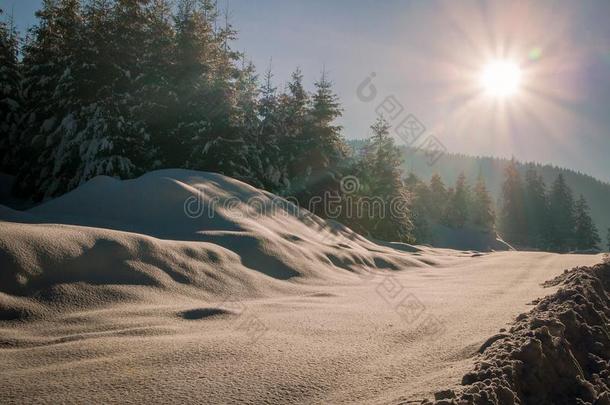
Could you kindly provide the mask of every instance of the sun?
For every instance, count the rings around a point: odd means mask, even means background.
[[[485,92],[495,97],[506,97],[515,94],[519,89],[521,82],[521,69],[516,63],[505,60],[496,60],[485,65],[481,73],[480,79],[481,85]]]

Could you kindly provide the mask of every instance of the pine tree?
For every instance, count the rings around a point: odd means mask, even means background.
[[[502,189],[502,208],[500,220],[500,227],[503,238],[508,242],[523,246],[527,243],[527,225],[525,216],[524,201],[524,192],[521,177],[517,169],[514,158],[509,164],[505,170],[505,179]]]
[[[455,191],[454,187],[448,187],[446,193],[447,199],[443,207],[443,210],[440,221],[439,223],[445,226],[452,226],[452,221],[450,218],[452,214],[451,211],[451,207],[450,203],[454,198]]]
[[[38,157],[38,162],[21,175],[21,184],[34,186],[29,192],[39,198],[60,194],[97,175],[107,175],[128,178],[162,165],[160,150],[165,146],[160,134],[167,133],[173,122],[170,106],[173,92],[168,83],[172,63],[173,29],[169,22],[169,3],[164,0],[91,0],[82,10],[78,0],[62,0],[55,2],[46,0],[39,15],[40,23],[33,31],[32,40],[26,45],[24,59],[25,93],[28,97],[28,129],[25,133],[27,143]]]
[[[339,103],[337,95],[332,91],[332,82],[329,80],[325,71],[323,71],[319,80],[315,82],[315,91],[311,98],[312,102],[311,113],[311,118],[308,128],[308,137],[307,141],[310,146],[307,151],[306,158],[311,166],[318,170],[331,168],[344,159],[346,155],[346,146],[341,133],[342,126],[335,125],[335,120],[342,116],[342,110]]]
[[[405,186],[409,193],[409,207],[410,217],[413,228],[413,237],[415,242],[420,243],[429,243],[431,240],[431,233],[428,209],[429,205],[430,193],[429,189],[425,182],[421,181],[414,173],[410,173],[405,182]]]
[[[440,223],[444,214],[448,200],[448,193],[442,179],[438,173],[435,173],[430,180],[430,195],[428,209],[431,221],[435,223]]]
[[[576,225],[576,221],[575,206],[572,192],[566,183],[562,174],[559,174],[551,189],[549,197],[550,239],[550,246],[552,250],[563,252],[568,251],[575,247],[574,233]]]
[[[0,171],[6,173],[15,174],[22,163],[19,159],[19,126],[23,105],[21,89],[21,80],[18,59],[18,36],[13,26],[12,17],[9,23],[0,20]],[[0,8],[0,19],[2,19],[2,12]]]
[[[150,88],[149,77],[145,68],[152,50],[148,39],[149,8],[151,4],[151,0],[116,0],[109,15],[101,16],[105,20],[101,22],[102,27],[110,24],[111,28],[105,33],[100,33],[107,43],[102,45],[99,37],[92,41],[93,47],[88,51],[94,55],[102,51],[96,48],[104,46],[103,52],[108,52],[112,65],[106,65],[94,56],[96,63],[92,71],[106,72],[110,78],[107,82],[97,81],[94,86],[97,91],[96,100],[91,104],[83,105],[82,118],[86,126],[75,140],[75,146],[78,146],[80,161],[76,176],[79,184],[97,175],[106,175],[127,178],[140,174],[151,167],[149,150],[154,150],[151,140],[151,136],[145,120],[150,115],[148,95]],[[104,13],[109,12],[105,6],[97,12]]]
[[[260,180],[264,188],[275,192],[279,192],[283,189],[288,187],[289,181],[286,163],[282,161],[282,156],[279,145],[280,131],[281,126],[278,108],[278,97],[272,81],[273,77],[270,65],[265,74],[264,81],[260,93],[260,99],[258,105],[258,114],[260,118],[257,139],[257,152],[260,162],[261,167],[254,167],[258,172],[257,176]]]
[[[495,213],[493,207],[493,203],[485,184],[483,177],[479,175],[479,177],[473,191],[472,207],[471,212],[471,221],[475,228],[488,232],[493,232],[495,228]]]
[[[78,48],[73,55],[74,68],[71,73],[76,89],[74,96],[76,103],[71,114],[74,130],[67,132],[66,150],[73,159],[73,163],[62,168],[63,187],[70,189],[97,175],[104,175],[129,178],[151,169],[156,150],[146,120],[154,113],[148,110],[151,106],[151,79],[145,67],[150,65],[150,55],[153,51],[149,39],[150,15],[153,5],[152,0],[118,0],[114,2],[100,0],[89,3],[82,14],[84,22],[79,28]]]
[[[389,134],[390,125],[383,117],[379,117],[371,127],[373,133],[365,153],[363,163],[365,170],[366,196],[381,202],[383,209],[383,215],[369,215],[364,218],[365,227],[373,237],[384,240],[409,242],[413,241],[412,230],[413,226],[410,220],[408,191],[402,182],[400,168],[402,161],[400,150],[395,146],[393,138]]]
[[[177,123],[178,112],[180,108],[176,91],[174,87],[173,76],[175,65],[175,32],[172,23],[172,3],[168,0],[152,0],[144,11],[147,19],[144,29],[144,42],[140,45],[144,51],[142,55],[142,73],[137,79],[136,87],[133,92],[134,99],[138,101],[134,109],[134,116],[145,124],[149,146],[142,158],[146,160],[143,165],[152,169],[164,167],[183,167],[185,155],[177,155],[173,148],[175,139],[170,138]]]
[[[172,112],[175,120],[175,125],[173,129],[164,140],[164,160],[168,166],[174,166],[193,167],[194,165],[190,160],[195,144],[205,142],[205,136],[210,127],[206,89],[209,81],[206,76],[212,70],[202,50],[211,42],[212,28],[202,15],[197,9],[194,0],[180,0],[177,4],[177,11],[173,17],[175,34],[174,39],[174,65],[172,70],[173,74],[170,79],[177,99],[175,108]]]
[[[546,195],[546,186],[541,176],[533,165],[527,167],[524,198],[525,196],[525,212],[528,230],[528,240],[527,244],[531,247],[542,249],[546,248],[546,242],[549,237],[548,226],[548,203]]]
[[[36,156],[35,160],[19,169],[17,183],[19,192],[37,199],[62,193],[73,187],[73,173],[77,158],[70,147],[70,141],[78,131],[78,115],[82,104],[78,96],[79,90],[76,78],[77,73],[82,67],[78,57],[84,44],[81,37],[82,23],[79,0],[45,0],[37,16],[40,22],[30,31],[30,39],[25,45],[23,63],[23,87],[25,115],[23,119],[27,124],[19,141],[24,148],[22,153],[27,156]]]
[[[311,175],[311,169],[306,161],[301,157],[306,149],[307,144],[304,132],[309,119],[310,109],[309,111],[310,98],[303,86],[303,74],[298,67],[292,74],[290,82],[288,84],[288,91],[283,93],[279,99],[279,105],[278,112],[280,123],[278,144],[282,155],[282,160],[286,165],[290,182],[290,188],[292,193],[296,195],[306,190],[306,185]]]
[[[609,253],[610,251],[610,228],[608,228],[606,239],[607,241],[607,247]]]
[[[341,178],[342,164],[347,156],[347,148],[341,133],[341,127],[335,124],[335,120],[343,114],[338,102],[338,97],[332,92],[332,84],[328,79],[326,74],[323,70],[321,77],[315,84],[315,92],[311,95],[308,115],[305,121],[301,136],[297,141],[299,148],[296,152],[295,167],[300,168],[296,178],[302,189],[298,192],[299,198],[306,201],[329,194],[338,195],[340,191],[339,179]]]
[[[253,63],[244,61],[241,68],[238,73],[235,87],[236,95],[235,107],[233,112],[231,126],[236,129],[236,136],[243,141],[243,154],[239,154],[239,167],[233,168],[237,178],[259,187],[265,187],[261,179],[264,172],[262,158],[262,142],[259,138],[259,134],[260,122],[258,113],[259,109],[259,91],[258,80]]]
[[[234,125],[237,99],[236,79],[241,74],[235,64],[242,56],[230,48],[229,44],[235,37],[236,33],[226,20],[224,28],[219,29],[219,13],[214,2],[210,0],[195,2],[191,0],[181,0],[178,5],[178,11],[175,18],[176,42],[175,80],[178,103],[181,107],[178,116],[176,129],[172,135],[176,140],[176,150],[183,156],[188,156],[184,166],[194,169],[219,172],[231,176],[239,177],[243,175],[247,160],[248,150],[238,128]]]
[[[206,98],[214,104],[210,111],[210,129],[201,147],[196,145],[193,162],[197,163],[196,169],[215,171],[247,181],[252,180],[250,176],[249,157],[250,145],[247,144],[248,140],[244,138],[242,129],[238,127],[238,123],[243,123],[240,102],[246,98],[240,96],[240,91],[252,99],[252,94],[247,94],[254,89],[244,90],[249,86],[248,82],[256,83],[257,77],[252,64],[245,64],[241,70],[238,66],[239,61],[243,59],[243,55],[231,49],[230,43],[237,38],[237,33],[229,23],[228,14],[224,15],[224,25],[220,28],[214,28],[211,40],[212,47],[202,50],[211,55],[210,62],[212,69],[212,74]],[[203,11],[207,20],[211,23],[212,27],[219,27],[219,13],[214,0],[202,0]],[[256,107],[246,107],[252,110]]]
[[[291,80],[288,84],[289,93],[285,95],[286,124],[287,129],[294,133],[294,136],[300,136],[305,127],[305,123],[308,118],[309,111],[308,107],[310,98],[303,84],[303,74],[300,68],[298,68],[291,74]]]
[[[468,214],[471,196],[470,195],[470,189],[467,183],[465,174],[462,172],[458,177],[455,187],[447,206],[445,217],[445,223],[450,227],[458,229],[464,228],[468,219]]]
[[[582,250],[599,249],[599,245],[601,242],[598,231],[590,216],[589,207],[585,198],[581,195],[575,206],[575,217],[576,221],[575,230],[575,241],[577,249]]]

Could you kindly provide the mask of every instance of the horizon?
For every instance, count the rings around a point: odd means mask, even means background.
[[[447,2],[390,1],[380,5],[365,1],[351,2],[348,8],[343,1],[331,2],[286,3],[275,0],[255,4],[243,1],[228,1],[231,21],[238,34],[235,46],[254,62],[260,76],[272,60],[275,85],[280,89],[296,66],[303,70],[306,86],[310,88],[323,68],[329,72],[344,111],[339,123],[347,140],[364,138],[376,115],[376,104],[359,101],[357,88],[371,73],[375,73],[374,85],[382,97],[394,95],[405,110],[419,119],[430,133],[436,136],[449,152],[474,156],[486,156],[553,165],[589,175],[606,183],[610,183],[610,137],[608,133],[610,97],[610,28],[605,25],[603,16],[610,14],[610,4],[595,2],[573,4],[567,1],[553,2],[484,3],[471,1],[456,7]],[[523,101],[472,102],[473,75],[490,60],[489,51],[496,55],[510,53],[532,72],[527,83],[533,95]],[[35,23],[34,13],[40,4],[39,0],[5,0],[6,13],[13,12],[16,25],[21,33]],[[460,44],[465,51],[458,55],[455,51]]]

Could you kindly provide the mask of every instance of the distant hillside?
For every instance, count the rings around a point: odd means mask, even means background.
[[[405,156],[403,167],[406,174],[412,172],[424,180],[428,181],[434,173],[438,173],[448,186],[452,186],[460,173],[464,172],[471,185],[481,173],[495,200],[499,200],[504,174],[504,170],[509,160],[489,157],[476,157],[459,154],[446,154],[433,165],[429,165],[424,154],[411,148],[403,148]],[[603,241],[602,249],[607,246],[606,241],[607,231],[610,226],[610,184],[601,181],[591,176],[568,169],[549,165],[535,164],[549,187],[560,172],[563,174],[567,182],[574,192],[576,198],[582,193],[590,205],[592,217],[597,226]],[[517,167],[524,176],[527,163],[519,162]],[[363,143],[359,140],[349,142],[353,148],[358,149]]]

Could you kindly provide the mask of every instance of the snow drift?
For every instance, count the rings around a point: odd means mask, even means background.
[[[383,246],[373,243],[339,224],[325,221],[272,194],[259,190],[239,181],[218,174],[181,170],[164,170],[149,173],[137,179],[123,181],[103,176],[95,178],[70,193],[24,212],[1,207],[0,216],[0,318],[7,319],[39,314],[45,311],[103,305],[122,300],[151,300],[150,293],[168,292],[178,296],[212,299],[225,294],[237,298],[267,296],[292,290],[298,285],[339,279],[349,273],[357,274],[378,269],[395,269],[430,265],[403,251],[416,252],[417,248],[402,244]]]

